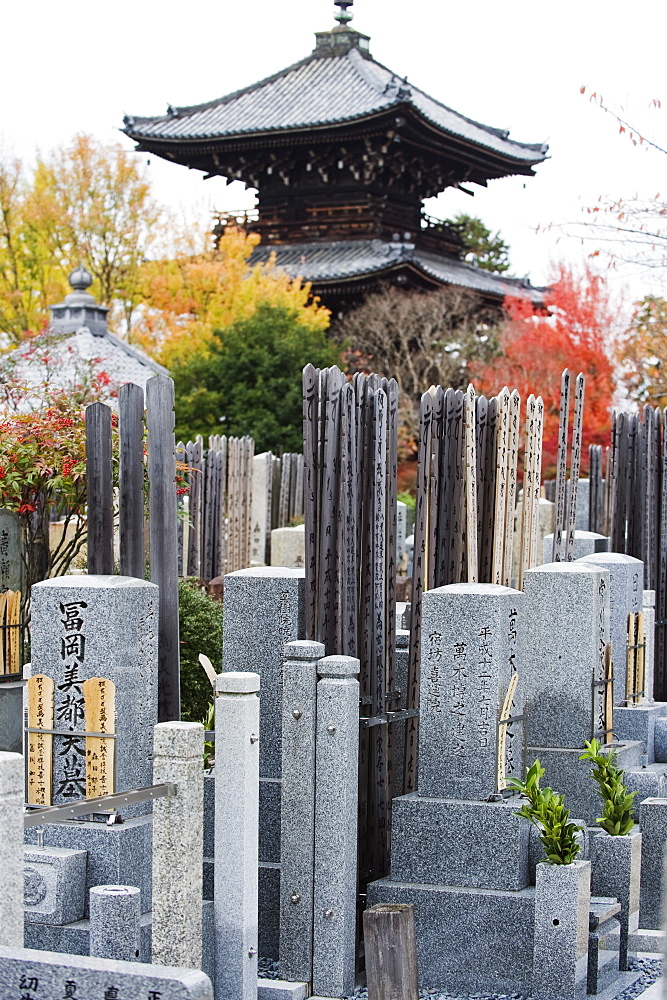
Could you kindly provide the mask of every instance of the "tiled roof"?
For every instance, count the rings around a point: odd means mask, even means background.
[[[467,263],[418,249],[411,244],[386,242],[379,240],[346,241],[259,246],[253,253],[252,262],[266,262],[275,254],[275,265],[294,277],[298,276],[317,285],[380,275],[403,265],[409,265],[439,283],[454,285],[499,298],[507,296],[526,297],[537,304],[541,302],[545,289],[536,287],[522,280],[510,278],[481,269]]]
[[[126,343],[108,331],[103,335],[94,335],[85,325],[53,345],[50,351],[52,357],[53,383],[67,390],[80,379],[80,361],[94,361],[96,371],[103,371],[109,376],[112,386],[117,390],[123,383],[132,382],[145,389],[147,380],[155,374],[170,374],[167,370],[138,349]],[[29,358],[24,359],[18,347],[15,352],[20,358],[16,365],[16,376],[28,386],[42,382],[43,370],[34,369]]]
[[[155,117],[127,117],[124,130],[131,138],[182,141],[229,137],[341,124],[374,115],[404,104],[411,106],[429,122],[443,132],[498,153],[504,157],[526,164],[538,163],[546,157],[547,145],[525,144],[509,139],[507,131],[489,127],[466,118],[401,79],[389,69],[352,47],[340,54],[324,55],[318,51],[283,71],[242,90],[202,105],[172,109],[168,115]]]

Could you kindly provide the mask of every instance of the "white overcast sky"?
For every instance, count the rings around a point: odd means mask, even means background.
[[[667,4],[662,0],[559,0],[508,0],[355,0],[353,26],[371,36],[371,52],[376,59],[459,112],[488,125],[510,128],[512,138],[527,142],[549,142],[551,159],[538,168],[534,178],[498,179],[472,197],[449,191],[428,209],[441,217],[463,211],[478,215],[493,229],[499,229],[511,248],[512,271],[543,284],[553,261],[582,262],[587,253],[576,240],[558,238],[557,232],[535,233],[537,227],[580,218],[581,208],[601,195],[666,194],[667,155],[635,148],[619,134],[616,123],[579,94],[581,84],[598,91],[663,146],[667,146],[667,92],[664,49],[667,36]],[[5,147],[29,161],[37,148],[47,150],[81,131],[133,145],[118,133],[124,113],[148,115],[165,113],[167,104],[187,105],[217,98],[292,64],[312,51],[315,31],[333,26],[333,0],[188,0],[120,0],[74,5],[55,0],[2,4],[2,85],[0,89],[0,131]],[[150,168],[157,196],[174,207],[235,209],[252,204],[252,196],[238,183],[227,186],[220,177],[204,182],[201,174],[151,157]],[[634,269],[612,279],[636,298],[648,290],[648,276]],[[664,111],[649,110],[653,97],[665,101]],[[667,294],[667,288],[654,284],[650,290]]]

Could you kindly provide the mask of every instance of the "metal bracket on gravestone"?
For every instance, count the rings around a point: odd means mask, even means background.
[[[49,823],[59,823],[94,813],[115,812],[122,805],[132,805],[143,802],[177,795],[177,786],[173,783],[168,782],[160,784],[79,801],[68,805],[28,808],[24,813],[24,829]],[[110,734],[104,734],[106,739]]]
[[[370,717],[360,717],[360,728],[369,728],[380,725],[384,725],[419,717],[419,709],[403,709],[405,710],[388,711],[383,714]]]

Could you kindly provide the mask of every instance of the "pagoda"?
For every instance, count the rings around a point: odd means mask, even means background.
[[[258,191],[258,207],[251,212],[220,214],[217,232],[234,223],[262,236],[252,261],[266,261],[273,254],[279,267],[310,282],[325,304],[338,311],[387,283],[427,290],[453,284],[474,290],[490,302],[500,302],[506,294],[541,300],[541,289],[464,263],[462,239],[456,227],[426,216],[421,203],[449,187],[486,186],[489,180],[514,175],[530,176],[547,155],[547,145],[515,142],[507,131],[482,125],[457,113],[376,61],[370,54],[369,37],[350,27],[352,0],[335,0],[338,10],[334,29],[316,33],[316,48],[305,59],[253,85],[206,104],[174,108],[159,117],[125,117],[124,132],[137,143],[137,148],[212,176],[241,181]]]

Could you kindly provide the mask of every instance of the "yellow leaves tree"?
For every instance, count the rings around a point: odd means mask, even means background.
[[[164,213],[151,194],[149,183],[136,158],[119,144],[104,145],[90,135],[76,135],[70,144],[37,161],[29,201],[30,224],[65,272],[82,261],[96,280],[92,291],[103,304],[110,305],[113,299],[120,299],[124,305],[128,326],[140,297],[140,272],[142,263],[160,237]]]
[[[121,301],[128,326],[139,297],[139,278],[142,262],[162,236],[164,214],[151,195],[149,185],[136,158],[119,144],[105,145],[86,135],[78,135],[67,145],[37,159],[36,167],[29,169],[20,160],[0,153],[0,333],[15,344],[29,332],[41,328],[49,319],[48,305],[57,304],[68,291],[67,274],[82,262],[96,279],[91,291],[104,304]]]
[[[667,300],[659,297],[648,296],[636,304],[631,325],[619,341],[617,359],[620,365],[622,381],[630,398],[638,402],[662,407],[667,406]]]
[[[329,324],[329,312],[310,296],[310,285],[289,277],[272,263],[251,265],[248,260],[260,237],[235,228],[226,229],[215,248],[210,249],[211,235],[202,228],[181,234],[178,251],[172,258],[145,262],[142,271],[141,294],[142,302],[131,331],[131,338],[168,368],[181,367],[195,356],[207,356],[215,340],[214,331],[227,328],[237,321],[247,319],[264,303],[296,311],[300,322],[308,331],[325,330]]]

